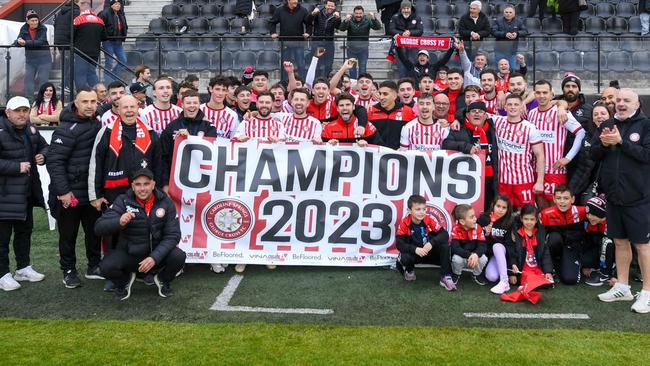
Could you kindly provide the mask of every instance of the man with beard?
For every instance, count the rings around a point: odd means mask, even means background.
[[[618,97],[619,89],[611,86],[604,89],[601,95],[600,99],[605,105],[610,112],[610,114],[616,113],[616,98]]]
[[[109,84],[108,89],[108,99],[109,103],[105,103],[105,104],[98,108],[97,113],[102,124],[102,126],[106,126],[114,122],[119,116],[119,107],[118,102],[120,98],[126,95],[125,86],[121,81],[114,81]]]
[[[567,72],[561,84],[563,93],[555,98],[557,100],[564,100],[568,105],[568,109],[585,130],[589,129],[593,125],[592,120],[592,113],[593,107],[586,103],[585,97],[581,92],[581,80],[577,75]]]
[[[481,86],[483,93],[480,99],[485,104],[487,113],[492,114],[497,114],[498,106],[498,93],[496,89],[496,82],[498,77],[496,71],[492,69],[485,69],[480,73]]]
[[[545,159],[544,190],[543,194],[537,197],[537,205],[542,209],[550,207],[553,201],[555,190],[558,186],[566,185],[568,181],[566,167],[579,152],[585,135],[585,131],[577,120],[569,112],[567,123],[560,122],[558,107],[552,103],[553,91],[550,82],[544,80],[540,80],[535,83],[534,89],[535,97],[539,105],[528,113],[528,120],[537,127],[543,142]],[[567,131],[574,135],[571,149],[565,154],[565,145],[567,141]]]
[[[312,12],[308,15],[307,20],[309,27],[313,29],[312,36],[312,48],[314,51],[318,48],[325,49],[324,57],[319,58],[318,67],[318,75],[325,78],[331,74],[335,51],[334,37],[335,30],[337,30],[341,23],[341,18],[339,13],[336,9],[336,4],[334,0],[326,0],[323,6],[316,6]]]
[[[322,140],[332,145],[340,143],[356,143],[363,148],[369,144],[382,145],[381,138],[373,124],[368,122],[362,134],[358,134],[356,130],[358,121],[354,114],[355,107],[354,102],[354,97],[349,94],[340,94],[336,99],[337,105],[339,109],[339,114],[338,118],[325,126],[322,133]]]
[[[52,142],[47,153],[47,169],[51,179],[48,202],[53,217],[57,219],[59,235],[59,246],[60,264],[64,276],[63,281],[66,288],[76,288],[82,285],[77,273],[75,251],[78,231],[81,223],[85,234],[85,246],[88,262],[87,279],[103,279],[96,273],[101,254],[100,240],[94,233],[94,225],[100,213],[90,203],[88,195],[88,180],[94,141],[101,127],[101,123],[96,119],[97,95],[91,88],[82,88],[78,93],[73,104],[61,112],[59,127],[52,133]]]
[[[293,113],[273,113],[273,118],[281,121],[286,135],[287,141],[293,141],[297,142],[302,141],[309,142],[313,142],[317,144],[321,143],[322,126],[320,121],[313,117],[308,115],[306,111],[309,100],[309,91],[305,88],[300,88],[291,90],[290,97],[293,108]]]
[[[200,105],[201,114],[203,118],[216,128],[217,137],[231,138],[236,130],[239,122],[239,118],[236,112],[225,106],[225,100],[227,92],[227,80],[219,75],[210,79],[209,84],[210,100],[206,103]],[[199,93],[189,93],[185,95],[197,94]],[[183,103],[184,107],[185,110],[185,103]]]
[[[462,109],[466,107],[465,101],[465,97],[463,87],[464,81],[461,69],[450,69],[448,72],[448,76],[447,80],[448,84],[448,88],[442,93],[446,94],[449,98],[450,104],[447,121],[453,121],[455,117],[457,111]]]
[[[449,133],[449,127],[437,122],[433,117],[434,105],[434,97],[428,93],[422,93],[417,102],[420,112],[419,116],[406,124],[402,127],[400,141],[400,150],[412,150],[427,151],[440,150],[443,141]]]
[[[272,142],[280,142],[286,139],[284,128],[281,122],[271,117],[271,111],[273,100],[273,96],[268,92],[263,92],[258,95],[257,109],[258,107],[258,115],[242,121],[239,125],[234,137],[234,139],[240,142],[244,142],[250,139],[266,140]]]
[[[314,81],[312,88],[312,100],[307,109],[307,113],[311,116],[319,120],[323,123],[327,123],[332,121],[338,117],[338,112],[334,98],[331,94],[328,81],[322,78],[319,78]]]
[[[376,128],[384,146],[397,150],[400,146],[401,129],[408,121],[412,121],[416,116],[411,108],[402,104],[397,97],[398,88],[396,83],[392,81],[383,81],[379,87],[379,103],[375,104],[371,109],[368,117],[369,121],[373,123]]]
[[[370,29],[381,30],[381,24],[372,12],[367,15],[364,14],[364,8],[360,5],[356,5],[353,10],[353,14],[348,14],[343,20],[340,25],[339,30],[347,33],[347,53],[348,57],[358,59],[357,64],[350,71],[350,76],[354,79],[358,79],[358,75],[365,74],[368,57],[368,48],[369,44],[368,40]]]
[[[525,75],[517,73],[512,73],[508,78],[508,91],[510,94],[514,94],[518,96],[522,99],[522,109],[521,114],[523,119],[526,119],[529,111],[537,107],[538,103],[534,97],[534,93],[530,92],[529,93],[527,81]],[[508,114],[506,110],[499,110],[500,115],[504,116]]]
[[[494,178],[498,176],[498,153],[496,135],[492,120],[488,118],[487,108],[484,102],[478,101],[468,105],[466,114],[460,130],[456,131],[451,131],[448,137],[443,141],[442,146],[443,149],[459,151],[468,154],[476,154],[483,150],[486,156],[485,165],[484,206],[487,209],[498,191],[498,180]]]
[[[172,104],[171,99],[173,93],[171,80],[167,78],[159,78],[154,83],[154,93],[155,99],[154,104],[146,107],[140,114],[140,119],[154,130],[159,135],[171,121],[177,118],[182,112],[182,108]]]
[[[415,98],[415,83],[413,79],[409,78],[403,78],[398,81],[398,94],[401,104],[411,107],[415,115],[418,115],[419,113],[417,98]]]

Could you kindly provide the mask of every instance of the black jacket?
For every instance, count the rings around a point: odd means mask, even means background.
[[[124,12],[121,11],[116,14],[111,7],[102,11],[98,16],[104,21],[106,32],[107,37],[120,37],[117,39],[114,38],[110,41],[124,41],[127,35],[128,31],[128,26],[126,18]],[[121,32],[118,28],[118,17],[122,24]]]
[[[96,62],[99,60],[101,49],[101,42],[106,40],[107,36],[104,22],[97,15],[90,13],[85,13],[75,17],[74,38],[74,44],[75,48],[82,52]]]
[[[528,34],[525,24],[522,18],[516,17],[510,21],[506,20],[504,16],[494,21],[494,25],[490,31],[497,41],[494,46],[495,50],[507,50],[512,52],[516,52],[519,40]],[[517,33],[517,37],[513,40],[506,38],[506,33],[511,33],[513,32]]]
[[[45,154],[48,145],[37,129],[29,123],[24,129],[18,130],[4,117],[0,117],[0,220],[25,220],[29,205],[44,207],[44,202],[39,173],[34,158],[35,154]],[[20,173],[20,162],[31,162],[31,168],[30,173]]]
[[[251,14],[252,10],[253,1],[251,0],[236,0],[235,4],[234,13],[235,14],[239,16],[247,16]]]
[[[215,127],[204,119],[204,113],[199,110],[195,119],[188,119],[182,114],[176,119],[169,123],[162,132],[160,137],[162,157],[162,180],[159,186],[163,187],[169,184],[173,158],[175,139],[180,129],[187,129],[190,135],[195,136],[202,132],[205,137],[217,137],[217,132]]]
[[[579,0],[558,0],[558,13],[563,14],[563,13],[567,13],[578,12],[579,10]]]
[[[76,18],[80,13],[80,9],[78,5],[71,3],[63,6],[60,11],[55,17],[54,26],[54,43],[57,45],[62,45],[69,44],[71,39],[71,25],[73,18]]]
[[[335,30],[339,28],[341,21],[341,17],[335,17],[332,13],[331,15],[327,14],[323,6],[319,6],[320,11],[316,15],[308,14],[307,21],[311,28],[308,32],[313,36],[313,40],[321,40],[328,39],[332,40],[332,38],[335,34]]]
[[[302,6],[298,4],[297,8],[292,11],[291,12],[286,4],[276,9],[271,19],[268,21],[269,25],[269,30],[271,34],[277,33],[282,37],[291,37],[289,38],[283,38],[283,40],[304,40],[303,34],[308,32],[309,28],[308,23],[308,18],[309,12]],[[278,33],[276,29],[278,23],[280,26],[280,30]]]
[[[102,127],[95,140],[91,157],[88,176],[88,196],[90,201],[99,198],[104,197],[107,190],[129,186],[129,180],[134,172],[145,167],[153,171],[155,182],[161,182],[163,173],[161,148],[159,138],[153,130],[149,129],[149,135],[151,144],[144,154],[135,146],[136,136],[136,125],[128,126],[122,123],[122,146],[118,157],[110,148],[110,137],[115,124]]]
[[[51,202],[56,201],[56,197],[71,192],[79,200],[79,204],[88,204],[88,174],[94,141],[101,127],[101,123],[94,117],[83,119],[77,115],[75,106],[72,104],[61,112],[59,125],[52,134],[50,147],[47,154],[47,168],[51,181],[49,188]]]
[[[475,32],[479,34],[482,40],[491,35],[491,29],[490,22],[487,16],[482,12],[480,11],[478,19],[476,23],[470,17],[469,13],[467,13],[460,18],[458,25],[458,32],[460,36],[463,41],[471,41],[471,32]]]
[[[423,35],[423,24],[421,18],[413,13],[407,18],[406,18],[399,12],[393,15],[388,26],[390,35],[402,34],[404,31],[409,30],[412,36],[418,37]]]
[[[499,243],[505,246],[510,239],[512,234],[513,225],[512,218],[504,217],[495,221],[492,225],[490,232],[487,232],[487,228],[491,223],[491,219],[490,212],[484,212],[478,218],[477,222],[484,230],[489,250],[494,244]]]
[[[418,84],[421,77],[426,74],[431,75],[435,79],[439,69],[447,64],[451,58],[455,50],[455,47],[450,47],[442,57],[434,63],[430,62],[422,66],[417,60],[412,61],[408,59],[406,50],[402,47],[398,47],[396,50],[397,55],[400,60],[405,66],[409,77],[412,77]]]
[[[592,140],[591,155],[594,160],[602,162],[599,179],[602,190],[607,196],[608,202],[616,205],[627,206],[635,206],[650,201],[650,185],[647,181],[650,176],[650,120],[639,110],[631,117],[623,121],[619,121],[613,118],[601,124],[599,131]],[[622,144],[605,148],[600,141],[600,132],[604,127],[613,128],[615,124],[622,136]]]
[[[150,256],[159,264],[177,245],[181,237],[180,226],[175,207],[171,199],[158,189],[153,192],[154,203],[149,216],[147,216],[145,209],[137,200],[133,191],[129,189],[125,194],[119,196],[112,205],[95,223],[95,234],[99,236],[108,236],[120,233],[116,250],[122,250],[133,256],[143,258]],[[119,224],[120,218],[125,212],[134,212],[136,216],[124,228]]]
[[[509,239],[506,248],[507,254],[508,269],[512,269],[512,265],[516,265],[520,271],[523,271],[527,252],[523,245],[523,239],[524,239],[518,231],[520,227],[516,225],[512,230],[512,234]],[[537,229],[538,229],[536,236],[537,240],[537,245],[535,248],[535,255],[539,268],[545,273],[553,273],[553,264],[549,249],[546,244],[546,231],[543,226],[538,225]]]
[[[574,158],[569,166],[568,188],[578,197],[590,187],[597,179],[600,162],[596,162],[591,155],[591,146],[594,134],[589,130],[585,129],[586,134],[582,142],[581,148],[576,158]],[[576,200],[576,204],[586,204],[577,200]]]
[[[26,60],[38,59],[44,62],[51,62],[51,56],[48,47],[49,43],[47,39],[47,28],[40,23],[37,29],[36,36],[34,39],[31,37],[28,24],[24,24],[20,30],[17,38],[22,38],[25,42],[24,49],[25,47],[25,56]],[[13,45],[19,46],[16,40]]]

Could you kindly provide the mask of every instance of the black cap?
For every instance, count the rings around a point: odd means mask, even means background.
[[[485,103],[481,102],[474,102],[468,105],[466,110],[469,111],[477,109],[487,112],[487,109]]]
[[[146,168],[142,168],[144,169],[140,169],[134,172],[131,178],[131,181],[133,181],[139,177],[143,176],[148,177],[148,178],[153,180],[154,178],[153,172],[150,170]]]
[[[138,82],[134,82],[136,83],[132,83],[129,87],[130,93],[133,94],[140,92],[146,92],[147,87],[146,86],[144,83]]]

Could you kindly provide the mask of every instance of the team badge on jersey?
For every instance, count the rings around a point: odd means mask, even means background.
[[[640,135],[637,133],[631,133],[629,137],[630,141],[634,142],[638,142],[640,139]]]

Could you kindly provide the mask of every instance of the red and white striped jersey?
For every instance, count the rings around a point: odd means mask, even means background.
[[[359,105],[364,107],[368,112],[372,106],[378,102],[372,98],[372,97],[368,99],[362,99],[359,94],[355,95],[354,94],[355,100],[355,105]]]
[[[170,122],[177,118],[183,112],[182,108],[172,104],[170,109],[164,110],[158,108],[152,104],[143,109],[140,115],[140,119],[147,124],[159,135],[166,127]]]
[[[402,127],[400,141],[400,147],[404,149],[411,150],[427,151],[430,150],[440,150],[443,140],[449,135],[449,128],[442,128],[439,122],[428,125],[422,124],[417,117]]]
[[[486,105],[487,113],[492,114],[497,114],[497,102],[498,98],[496,96],[491,100],[487,100],[483,94],[479,99],[479,101],[481,101]]]
[[[282,112],[287,113],[293,113],[293,108],[289,102],[288,100],[284,100],[282,106]]]
[[[236,138],[247,137],[251,139],[260,139],[265,140],[272,136],[281,139],[286,139],[283,125],[279,120],[271,118],[264,119],[258,118],[252,118],[249,120],[245,120],[240,123],[234,136]]]
[[[539,132],[535,126],[526,120],[518,123],[512,123],[507,120],[507,117],[499,116],[492,116],[496,132],[498,149],[499,163],[499,182],[505,184],[526,184],[533,183],[535,179],[534,173],[533,162],[532,145],[538,144],[542,142]]]
[[[568,131],[574,134],[578,132],[582,128],[580,123],[568,112],[569,120],[563,125],[558,118],[558,109],[556,105],[546,111],[540,111],[538,107],[528,112],[528,118],[537,128],[544,144],[545,162],[545,174],[566,174],[566,169],[563,167],[559,169],[553,169],[553,164],[564,157],[565,145]]]
[[[237,129],[239,122],[237,113],[231,109],[227,107],[220,109],[212,109],[205,103],[200,105],[200,109],[204,114],[204,120],[210,123],[217,129],[217,137],[232,138]]]
[[[293,113],[274,113],[273,118],[278,120],[282,123],[287,140],[290,141],[302,142],[300,141],[310,142],[317,138],[320,138],[322,133],[322,126],[320,121],[314,117],[308,116],[301,118],[296,117]]]
[[[108,126],[109,125],[113,123],[119,116],[120,115],[114,113],[111,108],[109,110],[104,113],[101,117],[101,121],[102,127]]]

